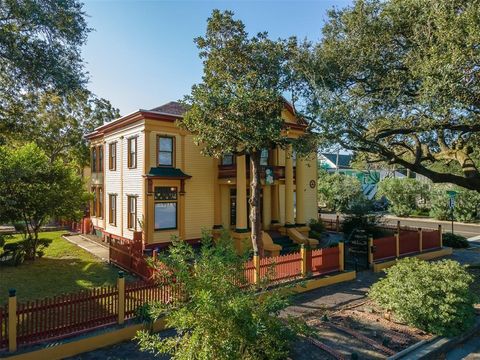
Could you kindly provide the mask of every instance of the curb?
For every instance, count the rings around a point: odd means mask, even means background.
[[[464,333],[453,338],[449,338],[436,336],[428,340],[423,340],[392,356],[387,358],[387,360],[409,359],[413,360],[422,359],[428,360],[432,359],[432,360],[441,358],[441,355],[450,350],[454,347],[464,342],[479,332],[480,332],[480,316],[477,315],[477,319],[472,327]]]

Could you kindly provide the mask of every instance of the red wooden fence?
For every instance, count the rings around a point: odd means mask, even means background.
[[[6,304],[7,305],[0,306],[0,349],[6,348],[8,344],[8,338],[7,329],[8,323],[7,325],[8,313],[8,305]]]
[[[87,331],[117,323],[118,315],[119,292],[117,286],[110,286],[85,291],[17,304],[17,343],[22,346],[74,336]],[[125,319],[135,318],[136,309],[145,303],[152,302],[172,303],[181,298],[183,293],[179,285],[167,283],[161,284],[151,282],[140,281],[125,284]],[[301,277],[302,261],[301,253],[297,253],[260,259],[259,264],[259,274],[261,278],[267,278],[270,283],[274,284],[297,279]],[[306,268],[311,268],[314,275],[324,274],[339,270],[339,247],[324,249],[312,250],[312,255],[306,258],[310,263]],[[8,347],[8,305],[0,306],[0,350]],[[256,270],[253,261],[247,261],[245,265],[243,274],[248,283],[253,284]],[[118,261],[122,261],[123,254],[119,251]]]
[[[399,249],[400,255],[403,255],[420,252],[419,231],[417,230],[411,231],[407,231],[401,230],[400,232],[399,245]]]
[[[153,270],[148,265],[143,254],[141,240],[134,240],[134,241],[125,239],[123,240],[111,238],[109,248],[109,257],[110,261],[120,267],[138,275],[143,279],[148,281],[152,279],[153,275]]]
[[[389,236],[376,239],[373,240],[374,249],[373,256],[374,261],[391,259],[396,257],[396,236]],[[418,230],[401,230],[399,238],[399,255],[402,256],[413,254],[420,253],[420,236]],[[436,249],[441,247],[440,236],[439,230],[422,230],[422,251],[426,251]]]
[[[281,282],[287,280],[291,280],[301,276],[301,256],[299,252],[290,254],[282,255],[275,257],[267,257],[260,260],[260,278],[268,278],[269,281],[275,283]]]
[[[423,237],[422,241],[423,245],[423,249],[426,250],[440,248],[441,245],[440,240],[440,234],[438,230],[432,231],[423,230]]]
[[[373,240],[374,251],[373,254],[373,261],[387,259],[396,257],[396,241],[395,236],[389,236],[380,238]]]
[[[50,298],[22,303],[17,304],[17,341],[19,345],[31,344],[62,337],[75,335],[86,331],[90,331],[98,327],[116,323],[118,311],[117,307],[118,301],[118,291],[116,287],[103,287],[66,295],[57,296]]]
[[[339,250],[338,246],[330,248],[325,248],[314,250],[312,252],[312,265],[311,270],[314,275],[320,275],[338,271],[340,267]]]

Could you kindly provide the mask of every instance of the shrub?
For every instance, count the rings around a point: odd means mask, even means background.
[[[311,219],[308,225],[309,225],[310,229],[309,233],[309,237],[320,240],[322,236],[322,232],[323,233],[326,231],[324,223],[315,219]]]
[[[356,204],[347,212],[342,223],[342,230],[345,235],[345,238],[349,238],[350,235],[356,230],[362,230],[366,233],[371,235],[375,235],[379,231],[378,226],[381,222],[381,215],[371,213],[372,209],[372,203],[369,201],[364,201]]]
[[[236,255],[231,237],[225,232],[214,244],[210,234],[204,233],[202,237],[202,245],[198,253],[189,245],[175,238],[168,255],[162,255],[156,264],[158,269],[169,268],[169,272],[161,271],[161,277],[165,276],[183,289],[184,297],[175,304],[169,304],[162,306],[150,306],[153,312],[151,320],[158,318],[161,313],[166,311],[166,321],[168,326],[176,329],[178,335],[163,339],[146,331],[138,332],[136,337],[142,351],[169,354],[175,359],[285,359],[301,325],[288,318],[282,320],[277,315],[290,303],[284,293],[279,289],[258,296],[257,287],[249,286],[241,276],[245,259]],[[142,309],[143,318],[147,318],[145,312],[149,309]]]
[[[16,266],[21,264],[28,258],[28,254],[35,254],[35,257],[42,257],[44,254],[44,250],[51,244],[52,240],[50,239],[37,239],[36,241],[32,238],[27,238],[25,239],[6,243],[3,247],[3,251],[2,258],[7,260],[3,261],[8,265],[12,265]]]
[[[439,185],[434,185],[431,192],[431,201],[430,199],[431,207],[430,216],[440,220],[451,220],[451,211],[449,207],[449,195],[447,194],[447,190],[454,190],[456,191],[454,211],[453,215],[455,220],[465,222],[470,222],[480,218],[480,194],[475,191],[459,188],[452,188],[451,186]]]
[[[443,244],[446,246],[454,248],[465,248],[469,247],[469,243],[467,239],[464,237],[460,235],[451,233],[447,233],[443,234]]]
[[[378,186],[377,197],[378,198],[385,196],[389,202],[389,210],[393,212],[397,216],[409,216],[415,212],[418,208],[417,204],[419,200],[426,198],[428,193],[428,187],[426,184],[422,183],[417,180],[409,178],[389,178],[381,181]]]
[[[360,181],[355,177],[337,173],[331,174],[325,171],[321,171],[319,175],[318,184],[319,203],[324,203],[327,208],[334,211],[344,212],[355,203],[365,198]]]
[[[474,320],[474,310],[473,306],[476,300],[469,288],[473,281],[473,276],[468,273],[465,268],[455,261],[445,260],[430,262],[413,258],[407,258],[400,261],[394,266],[386,270],[386,277],[375,283],[370,290],[369,295],[380,307],[393,312],[394,316],[400,320],[425,331],[435,334],[447,336],[457,335],[470,327]]]

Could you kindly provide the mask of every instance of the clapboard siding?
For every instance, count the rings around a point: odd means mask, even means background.
[[[185,201],[186,205],[185,214],[185,239],[200,238],[202,228],[212,229],[214,220],[214,188],[213,159],[202,155],[199,147],[194,144],[192,135],[186,135],[185,153],[185,172],[193,177],[186,181],[185,192]]]

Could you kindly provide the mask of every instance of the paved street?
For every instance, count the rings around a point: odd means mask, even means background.
[[[451,221],[441,221],[433,219],[427,218],[403,218],[387,215],[383,218],[385,222],[390,225],[396,225],[398,220],[400,220],[402,225],[413,227],[420,227],[428,229],[434,229],[438,228],[438,225],[441,224],[443,228],[443,232],[451,232]],[[480,224],[473,224],[454,222],[454,233],[462,235],[468,238],[471,238],[480,236]],[[330,214],[322,213],[320,217],[327,219],[336,219],[336,214]],[[476,242],[480,243],[480,238]],[[340,215],[341,219],[344,216]]]

